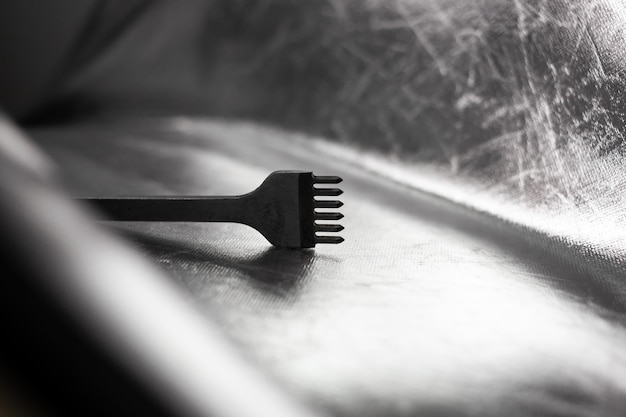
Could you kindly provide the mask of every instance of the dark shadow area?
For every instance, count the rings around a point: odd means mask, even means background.
[[[221,250],[216,250],[214,246],[205,245],[194,245],[188,242],[156,236],[116,226],[116,230],[151,256],[159,260],[167,260],[171,262],[202,265],[211,264],[217,269],[224,269],[233,271],[235,276],[241,276],[256,289],[268,295],[283,298],[288,298],[300,292],[309,279],[312,265],[316,257],[315,251],[311,249],[286,249],[271,247],[257,254],[250,256],[241,256],[230,254],[222,246]],[[184,280],[184,273],[182,277],[176,277],[178,282]],[[208,273],[207,278],[211,279]]]

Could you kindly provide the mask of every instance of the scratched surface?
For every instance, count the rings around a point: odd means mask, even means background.
[[[455,172],[505,176],[522,189],[536,183],[555,182],[572,167],[567,164],[589,151],[600,157],[623,152],[623,127],[624,63],[619,46],[625,41],[625,6],[619,1],[470,0],[404,0],[382,1],[334,0],[304,3],[281,0],[252,1],[248,0],[187,0],[176,3],[158,3],[135,19],[132,26],[90,63],[76,69],[56,88],[58,101],[51,100],[53,107],[65,102],[111,114],[180,110],[266,120],[415,160],[438,160]],[[565,199],[579,188],[575,183],[560,192]]]
[[[190,302],[221,322],[226,333],[289,391],[338,415],[622,415],[626,405],[626,249],[624,148],[624,52],[626,7],[621,1],[461,0],[338,0],[314,2],[189,0],[156,3],[96,59],[59,84],[53,106],[114,117],[164,113],[214,115],[272,124],[295,134],[243,123],[187,118],[104,124],[32,133],[65,169],[74,192],[94,195],[249,192],[273,169],[304,168],[345,177],[345,244],[309,252],[271,251],[262,238],[243,226],[133,225],[121,229],[188,292]]]
[[[92,109],[96,115],[121,116],[161,113],[213,115],[259,121],[314,135],[379,156],[367,166],[412,186],[533,230],[576,252],[597,252],[595,259],[608,257],[620,272],[624,248],[623,162],[626,121],[623,109],[625,63],[620,47],[626,40],[626,7],[621,1],[461,0],[370,1],[340,0],[301,3],[282,0],[188,1],[155,3],[134,20],[132,26],[88,64],[75,69],[57,88],[50,101],[52,108]],[[417,171],[418,180],[404,171],[391,175],[396,162]],[[430,171],[428,183],[421,178],[425,170]],[[357,152],[351,159],[363,162]]]
[[[255,126],[185,119],[172,119],[144,123],[96,126],[32,133],[62,167],[74,195],[175,194],[239,194],[254,189],[273,168],[311,169],[321,174],[340,174],[344,179],[345,244],[319,247],[314,251],[274,251],[260,235],[243,225],[135,224],[112,226],[154,260],[186,292],[189,301],[222,325],[225,333],[265,371],[280,382],[288,392],[335,415],[529,415],[619,415],[626,406],[626,337],[622,277],[613,262],[604,258],[604,271],[597,270],[582,254],[576,257],[561,249],[557,241],[397,183],[324,152],[311,141]]]

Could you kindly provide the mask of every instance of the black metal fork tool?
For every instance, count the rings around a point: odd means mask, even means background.
[[[93,205],[107,216],[109,220],[121,221],[204,222],[232,222],[245,224],[257,229],[273,246],[291,248],[310,248],[319,243],[337,244],[343,242],[344,238],[331,234],[342,231],[344,226],[334,223],[344,217],[340,212],[322,211],[317,209],[337,209],[343,205],[341,201],[316,198],[327,196],[331,197],[341,195],[343,191],[337,188],[315,187],[320,184],[338,184],[343,180],[336,176],[315,176],[312,172],[298,171],[276,171],[269,175],[266,179],[256,190],[244,195],[223,197],[211,196],[124,197],[88,198],[78,199]],[[331,223],[320,223],[320,221],[331,221]]]

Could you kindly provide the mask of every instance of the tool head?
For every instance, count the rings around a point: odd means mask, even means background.
[[[335,176],[315,176],[312,172],[298,171],[276,171],[269,176],[260,187],[251,193],[250,197],[259,211],[256,219],[251,219],[251,225],[261,232],[272,244],[279,247],[296,248],[310,248],[319,243],[337,244],[343,242],[343,238],[332,234],[342,231],[344,226],[334,223],[344,217],[341,213],[329,211],[323,209],[337,209],[343,205],[342,201],[326,199],[318,197],[334,197],[343,194],[339,188],[317,187],[319,185],[338,184],[343,180]],[[331,221],[331,223],[319,223],[325,221]],[[319,233],[331,233],[326,235]]]

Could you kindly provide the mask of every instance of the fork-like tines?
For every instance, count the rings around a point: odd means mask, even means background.
[[[338,244],[344,241],[342,237],[334,235],[321,235],[317,232],[324,233],[337,233],[345,229],[342,225],[330,223],[320,223],[317,221],[337,221],[343,218],[342,214],[338,212],[327,212],[314,210],[315,232],[315,243],[319,243]],[[313,193],[315,197],[336,197],[344,193],[340,188],[322,188],[313,186]],[[343,206],[343,202],[336,200],[314,199],[314,209],[337,209]],[[318,176],[312,175],[313,184],[338,184],[342,182],[342,178],[335,176]]]
[[[341,201],[324,198],[342,195],[341,189],[319,186],[325,184],[338,184],[343,180],[335,176],[315,176],[312,172],[302,171],[278,171],[273,173],[254,191],[247,198],[265,214],[262,218],[254,219],[246,223],[258,229],[274,246],[294,248],[311,248],[320,243],[331,243],[335,244],[343,242],[343,239],[335,234],[344,228],[335,222],[344,216],[336,211],[326,211],[326,209],[337,209],[343,205]],[[318,221],[330,221],[322,224]]]

